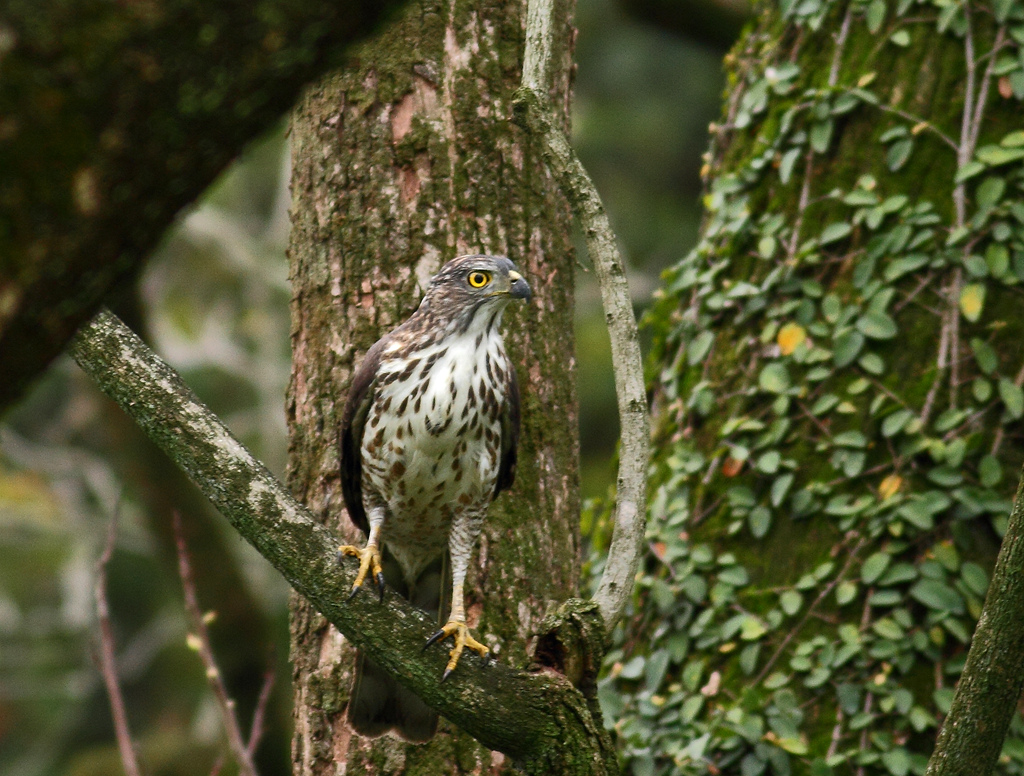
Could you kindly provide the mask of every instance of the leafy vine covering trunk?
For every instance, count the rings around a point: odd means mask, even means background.
[[[808,0],[767,5],[729,59],[730,89],[706,167],[708,215],[699,247],[666,275],[666,289],[650,319],[657,332],[659,467],[651,518],[652,543],[634,623],[621,634],[601,696],[616,715],[633,773],[922,774],[964,660],[1020,468],[1024,407],[1020,289],[1024,276],[1024,2],[971,3]],[[1024,726],[1017,714],[1001,756],[1000,773],[1024,773]]]
[[[402,18],[360,51],[352,66],[309,91],[293,120],[293,375],[288,406],[291,447],[290,484],[295,494],[328,524],[356,539],[342,508],[335,434],[350,378],[367,346],[414,310],[429,277],[447,258],[480,251],[507,255],[520,266],[535,291],[532,304],[505,314],[506,340],[523,389],[523,425],[516,487],[493,505],[467,588],[467,610],[476,634],[490,639],[499,661],[520,665],[525,659],[525,642],[549,604],[575,595],[578,579],[578,515],[576,417],[572,331],[573,263],[567,212],[533,145],[509,122],[511,93],[519,84],[526,3],[421,1],[411,3]],[[341,761],[349,773],[478,773],[503,762],[447,723],[428,745],[407,745],[391,737],[372,740],[351,735],[343,718],[353,664],[352,651],[306,602],[296,599],[292,629],[295,693],[294,773],[334,773]],[[558,51],[551,93],[568,109],[570,49]],[[572,40],[571,3],[561,2],[556,12],[562,45]]]

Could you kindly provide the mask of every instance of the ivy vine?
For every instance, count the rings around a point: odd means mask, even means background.
[[[1007,125],[1024,100],[1024,2],[781,0],[730,58],[731,95],[708,158],[707,218],[698,247],[671,270],[649,320],[655,330],[660,445],[649,522],[650,555],[639,580],[634,618],[618,631],[599,690],[608,723],[615,726],[633,774],[923,774],[938,726],[946,712],[988,584],[988,569],[1005,524],[1020,463],[1024,392],[1017,307],[1024,278],[1024,131]],[[915,115],[907,67],[925,60],[936,93],[957,97],[956,113]],[[1002,753],[1003,774],[1024,774],[1024,724],[1018,716]],[[938,83],[953,69],[956,83]]]

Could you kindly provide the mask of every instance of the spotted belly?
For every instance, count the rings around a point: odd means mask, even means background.
[[[394,549],[437,555],[445,548],[452,521],[460,513],[483,513],[492,498],[500,465],[501,434],[500,407],[504,400],[504,383],[494,380],[495,370],[480,368],[492,354],[469,354],[450,348],[432,364],[431,372],[413,373],[405,380],[383,381],[368,415],[362,442],[362,485],[365,500],[385,507],[387,515],[382,534],[383,541]]]

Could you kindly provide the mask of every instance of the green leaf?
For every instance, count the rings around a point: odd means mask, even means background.
[[[752,641],[758,639],[766,633],[767,629],[763,622],[758,618],[748,614],[743,620],[740,635],[741,640],[748,641]]]
[[[886,4],[885,0],[873,0],[868,7],[866,14],[866,21],[869,32],[873,35],[877,33],[885,19],[886,13]]]
[[[1024,391],[1013,382],[1005,377],[1000,377],[998,384],[999,395],[1011,416],[1016,420],[1024,416]]]
[[[791,379],[785,365],[779,362],[772,362],[765,365],[759,376],[759,384],[762,390],[777,394],[785,392],[791,386]]]
[[[892,776],[907,776],[910,770],[911,764],[911,757],[905,748],[901,747],[890,750],[882,754],[881,759],[886,768]]]
[[[1007,273],[1009,269],[1009,252],[1004,246],[997,243],[992,243],[986,250],[985,257],[985,261],[991,274],[997,278],[1003,278]]]
[[[873,192],[863,190],[858,188],[851,191],[842,198],[842,203],[852,206],[873,206],[879,203],[878,196]]]
[[[884,437],[889,438],[900,432],[907,424],[914,415],[912,411],[904,408],[897,411],[886,417],[883,421],[881,427],[881,432]]]
[[[1024,158],[1024,148],[1019,147],[1015,148],[1006,148],[996,145],[986,145],[976,151],[976,158],[988,166],[998,166],[1012,162]]]
[[[793,148],[786,152],[782,157],[779,164],[779,172],[780,180],[784,185],[788,183],[791,178],[794,166],[799,157],[801,150],[800,148]]]
[[[871,629],[880,636],[893,641],[899,641],[904,637],[905,631],[895,620],[889,617],[884,617],[874,622]]]
[[[776,450],[769,450],[760,456],[756,464],[756,468],[760,471],[766,474],[773,474],[778,471],[779,466],[781,462],[781,454]]]
[[[961,569],[961,577],[967,587],[979,596],[983,596],[986,594],[989,582],[988,577],[984,569],[980,565],[969,561],[964,563]]]
[[[749,576],[745,568],[741,566],[730,566],[721,570],[718,575],[719,581],[738,587],[745,585],[749,580]]]
[[[854,600],[857,593],[857,583],[847,580],[839,584],[836,589],[836,600],[838,605],[842,606]]]
[[[875,582],[887,568],[891,560],[891,556],[883,552],[876,552],[867,558],[864,562],[861,568],[861,578],[864,583],[869,585]]]
[[[834,121],[830,118],[823,121],[819,121],[812,125],[809,136],[812,149],[819,154],[824,153],[828,148],[832,136]]]
[[[975,194],[975,200],[979,209],[988,209],[996,205],[1002,197],[1005,191],[1006,183],[1002,177],[990,176],[985,179],[978,187]]]
[[[963,599],[957,591],[952,587],[934,579],[921,579],[910,588],[909,595],[916,600],[930,609],[957,614],[963,614],[965,610]]]
[[[905,47],[909,45],[910,41],[909,33],[904,28],[893,33],[889,38],[891,42],[900,47]]]
[[[889,169],[894,172],[902,168],[909,158],[913,150],[914,142],[910,137],[898,140],[889,147],[886,158],[886,162]]]
[[[930,257],[925,254],[915,254],[901,258],[895,259],[888,264],[884,271],[885,280],[892,281],[906,274],[914,271],[925,265],[930,261]]]
[[[623,666],[619,674],[620,677],[631,680],[639,678],[644,672],[645,658],[639,655],[634,657]]]
[[[856,327],[861,333],[870,338],[883,340],[895,337],[898,332],[895,322],[891,317],[884,313],[878,312],[868,312],[859,318],[856,323]]]
[[[972,160],[959,169],[954,180],[954,184],[959,184],[977,175],[987,169],[986,165],[981,162]]]
[[[982,485],[991,488],[998,484],[1002,479],[1002,471],[1001,464],[998,458],[992,455],[985,455],[979,463],[979,478]]]
[[[803,605],[803,597],[801,593],[795,590],[790,589],[785,591],[780,595],[779,602],[780,606],[785,614],[791,616],[797,613]]]
[[[1015,130],[1004,136],[1000,142],[1001,146],[1009,148],[1021,147],[1024,146],[1024,130]]]
[[[794,475],[791,473],[785,473],[775,479],[772,485],[770,493],[770,501],[774,507],[780,506],[789,490],[794,480]]]
[[[998,366],[997,356],[995,350],[986,342],[978,338],[972,338],[970,344],[979,367],[984,374],[992,374]]]
[[[865,343],[864,335],[857,331],[853,330],[849,330],[837,336],[834,342],[833,359],[836,366],[841,368],[849,365],[857,358]]]
[[[767,533],[770,527],[772,518],[771,511],[763,506],[758,506],[749,513],[748,518],[748,525],[752,535],[758,539],[763,538]]]
[[[689,344],[687,351],[687,360],[691,366],[695,365],[703,360],[707,354],[714,340],[714,332],[706,330],[699,333]]]
[[[885,364],[881,357],[874,353],[868,352],[859,358],[858,363],[864,370],[870,374],[877,375],[881,375],[885,370]]]
[[[867,439],[863,433],[855,430],[849,430],[835,435],[832,440],[833,444],[838,447],[863,448],[867,446]]]
[[[840,222],[834,222],[825,227],[819,239],[819,244],[823,246],[842,239],[849,235],[852,229],[848,223]]]

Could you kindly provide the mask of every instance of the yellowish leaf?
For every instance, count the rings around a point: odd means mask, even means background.
[[[884,501],[888,500],[898,492],[902,486],[903,480],[899,475],[891,474],[883,479],[879,486],[878,491],[880,498]]]
[[[859,88],[863,88],[867,86],[875,80],[877,74],[874,72],[870,72],[861,76],[858,80],[857,85]]]
[[[984,304],[985,296],[985,286],[980,284],[969,284],[962,289],[959,302],[960,309],[966,319],[972,322],[976,322],[979,318]]]
[[[779,330],[777,337],[777,341],[780,351],[784,355],[790,355],[795,351],[798,346],[806,340],[807,336],[806,330],[798,324],[794,323],[788,323]]]

